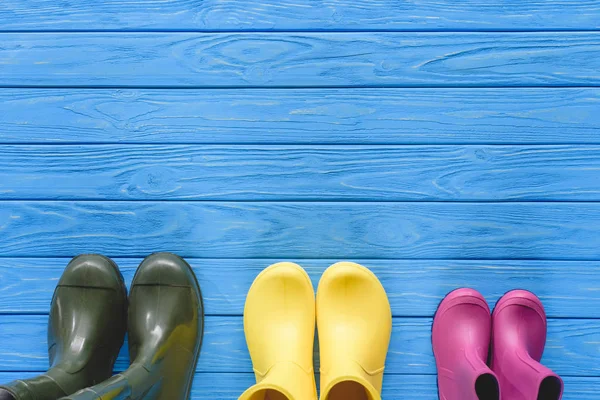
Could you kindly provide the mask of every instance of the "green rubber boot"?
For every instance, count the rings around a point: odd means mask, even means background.
[[[188,398],[201,346],[203,330],[203,307],[200,289],[192,269],[181,257],[168,253],[156,253],[146,258],[141,264],[135,276],[130,290],[129,309],[129,348],[131,363],[130,368],[100,384],[80,391],[62,400],[183,400]]]
[[[127,317],[127,294],[123,279],[115,263],[110,259],[100,255],[81,255],[73,259],[67,266],[59,281],[52,300],[48,328],[48,348],[51,368],[45,373],[31,379],[17,380],[5,385],[0,385],[0,400],[54,400],[105,380],[111,376],[114,363],[125,338]]]

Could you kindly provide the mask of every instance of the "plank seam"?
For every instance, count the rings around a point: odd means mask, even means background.
[[[525,200],[521,199],[515,200],[450,200],[446,201],[434,200],[382,200],[360,199],[354,198],[350,200],[340,199],[332,199],[328,200],[316,198],[312,199],[280,199],[244,200],[211,198],[210,200],[198,199],[162,199],[153,201],[159,203],[188,203],[203,204],[210,203],[227,204],[246,203],[250,204],[263,203],[283,204],[290,203],[308,203],[312,204],[317,203],[359,204],[395,204],[399,203],[420,204],[432,204],[436,203],[453,204],[534,204],[541,203],[564,204],[599,204],[600,200],[585,201],[575,200],[537,200],[539,199]],[[145,199],[129,199],[63,198],[33,198],[16,198],[0,199],[0,204],[3,202],[43,202],[67,203],[71,202],[84,203],[94,202],[103,203],[140,203],[150,201]]]
[[[492,142],[446,142],[442,141],[434,143],[430,142],[376,142],[354,143],[312,142],[311,143],[301,142],[217,142],[119,142],[110,141],[80,142],[69,141],[49,142],[39,142],[35,141],[27,142],[2,142],[0,134],[0,146],[106,146],[110,145],[115,146],[155,146],[159,147],[172,146],[226,146],[232,148],[252,146],[262,147],[271,146],[294,146],[307,147],[321,146],[329,148],[340,146],[353,147],[353,148],[370,146],[374,147],[393,146],[412,147],[419,146],[446,147],[467,146],[477,147],[484,146],[525,146],[529,147],[540,146],[596,146],[600,145],[600,140],[597,142]]]
[[[487,85],[451,84],[411,85],[394,84],[386,85],[371,85],[367,84],[351,85],[306,85],[302,86],[286,85],[261,86],[259,85],[227,85],[223,86],[195,85],[99,85],[14,85],[0,84],[0,89],[115,89],[164,90],[254,90],[258,89],[271,90],[295,90],[302,89],[311,90],[334,89],[444,89],[557,89],[564,89],[568,88],[577,89],[591,89],[600,88],[600,83],[591,85],[589,84],[582,85],[578,84],[561,84],[549,85],[545,84],[535,85],[496,85],[492,83]]]
[[[173,199],[143,200],[127,199],[123,200],[67,199],[37,199],[29,200],[25,198],[13,198],[0,200],[0,202],[13,203],[15,202],[26,201],[30,203],[55,203],[59,204],[70,203],[147,203],[151,204],[168,203],[199,203],[216,205],[232,203],[267,204],[277,203],[278,204],[288,204],[292,205],[299,204],[328,204],[337,203],[346,205],[351,204],[369,205],[386,204],[412,204],[416,203],[433,204],[504,204],[508,203],[513,204],[567,204],[571,205],[576,204],[600,204],[600,200],[533,200],[467,200],[463,201],[453,200],[375,200],[330,200],[326,199],[312,200],[216,200],[190,199]],[[328,257],[319,257],[320,260]]]
[[[0,29],[0,34],[33,34],[56,33],[63,33],[67,34],[76,33],[88,34],[89,33],[121,33],[125,34],[134,33],[193,33],[204,34],[237,33],[273,34],[300,33],[338,33],[342,34],[363,33],[456,33],[515,33],[519,34],[526,33],[589,33],[600,32],[600,28],[541,28],[505,29],[501,28],[477,29],[436,28],[422,29],[404,29],[400,28],[394,29],[343,29],[339,28],[333,29],[215,29],[179,29],[175,28],[171,29],[167,28],[155,29],[44,29],[40,30],[26,29]]]
[[[24,202],[58,203],[75,202],[88,203],[92,202],[101,203],[140,203],[144,202],[159,203],[201,203],[205,204],[210,203],[227,204],[246,203],[250,204],[263,203],[285,204],[288,203],[313,203],[325,204],[336,203],[348,205],[349,204],[394,204],[404,203],[417,204],[435,204],[439,203],[448,204],[535,204],[539,203],[556,204],[599,204],[600,200],[590,200],[586,201],[578,200],[551,200],[545,199],[541,200],[535,199],[477,200],[429,200],[425,199],[415,200],[375,200],[367,198],[363,199],[359,198],[346,199],[342,198],[322,199],[318,197],[312,198],[264,199],[255,200],[218,198],[204,199],[156,199],[158,200],[136,199],[72,198],[64,198],[60,197],[52,198],[39,198],[31,197],[2,199],[0,194],[0,204],[3,202]]]

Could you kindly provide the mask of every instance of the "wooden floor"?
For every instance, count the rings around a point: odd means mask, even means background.
[[[254,380],[243,334],[242,311],[246,292],[258,272],[275,261],[294,260],[307,268],[315,284],[328,264],[344,259],[362,262],[380,276],[393,306],[394,328],[384,382],[384,399],[437,399],[435,365],[430,346],[431,318],[439,302],[449,290],[465,285],[479,289],[492,304],[511,288],[526,288],[540,295],[550,318],[544,362],[565,378],[565,400],[596,400],[600,391],[600,0],[465,1],[327,0],[105,0],[100,2],[57,0],[3,0],[0,5],[0,382],[34,375],[47,368],[46,321],[52,291],[70,256],[95,251],[114,257],[129,282],[142,257],[154,251],[173,251],[189,259],[200,279],[206,306],[206,334],[191,399],[235,400]],[[125,347],[116,367],[120,371],[129,364]]]

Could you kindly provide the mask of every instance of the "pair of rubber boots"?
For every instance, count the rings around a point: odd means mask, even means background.
[[[133,280],[128,301],[125,284],[116,264],[108,258],[100,255],[84,255],[74,258],[68,265],[59,281],[52,300],[48,328],[50,368],[46,373],[30,379],[19,380],[0,386],[0,400],[116,400],[135,399],[158,400],[180,400],[188,398],[196,364],[200,351],[203,328],[203,311],[201,293],[193,271],[183,259],[170,253],[156,253],[146,258],[140,265]],[[128,330],[131,368],[111,378],[113,367]]]
[[[514,290],[504,295],[498,302],[492,314],[483,296],[473,289],[463,288],[451,292],[441,303],[434,318],[432,337],[433,350],[437,364],[439,396],[441,400],[558,400],[562,397],[563,383],[560,377],[540,363],[545,345],[547,329],[546,315],[542,303],[533,293],[523,290]],[[490,354],[491,369],[486,363]]]
[[[239,400],[315,400],[317,396],[313,364],[313,350],[316,321],[320,346],[321,400],[380,400],[385,361],[391,334],[391,308],[385,291],[378,279],[370,270],[358,264],[343,262],[332,265],[326,270],[319,283],[316,299],[310,278],[300,266],[292,263],[280,263],[270,266],[258,275],[248,293],[244,313],[244,329],[257,383],[242,394]]]

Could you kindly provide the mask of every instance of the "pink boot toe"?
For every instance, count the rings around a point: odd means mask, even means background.
[[[493,313],[492,356],[492,369],[496,374],[502,390],[502,400],[560,400],[563,392],[563,383],[560,377],[546,367],[540,364],[545,345],[547,329],[545,311],[539,298],[532,293],[524,290],[513,290],[502,297],[498,302]]]
[[[473,289],[463,288],[454,291],[447,295],[438,308],[433,322],[432,337],[433,350],[437,367],[439,396],[440,400],[500,400],[500,391],[497,379],[494,373],[486,364],[488,354],[491,332],[491,316],[489,308],[485,300],[481,294]]]

